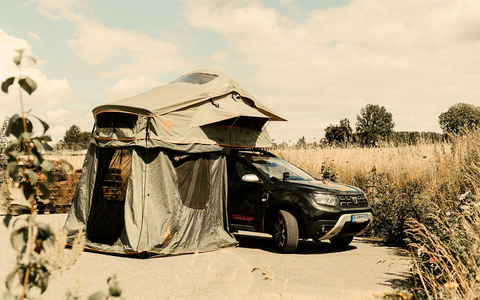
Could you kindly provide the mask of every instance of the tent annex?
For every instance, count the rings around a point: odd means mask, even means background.
[[[271,147],[271,140],[265,128],[267,122],[285,120],[255,98],[224,73],[208,70],[200,70],[189,73],[166,85],[155,88],[138,95],[97,107],[93,111],[95,119],[94,136],[89,146],[82,170],[82,175],[64,227],[68,232],[68,240],[71,244],[79,229],[86,233],[86,247],[93,250],[125,254],[175,254],[235,247],[237,243],[228,230],[227,207],[227,185],[226,158],[231,147],[264,148]]]

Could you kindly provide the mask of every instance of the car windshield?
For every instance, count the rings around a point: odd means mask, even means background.
[[[279,158],[273,157],[249,157],[248,160],[263,173],[270,178],[275,178],[279,180],[283,179],[283,173],[288,172],[289,174],[289,180],[299,180],[312,181],[316,179],[304,171],[292,164]]]

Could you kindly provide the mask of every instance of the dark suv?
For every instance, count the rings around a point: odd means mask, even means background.
[[[335,182],[318,180],[294,165],[285,161],[266,151],[253,151],[233,150],[227,158],[228,184],[228,217],[231,232],[242,230],[271,233],[278,252],[292,252],[296,250],[299,238],[306,239],[311,237],[315,241],[329,239],[331,243],[342,246],[350,244],[354,236],[363,233],[373,220],[372,211],[368,204],[365,194],[358,188]]]

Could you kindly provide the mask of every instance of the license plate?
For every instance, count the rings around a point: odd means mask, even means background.
[[[351,222],[354,223],[362,223],[368,221],[369,221],[368,215],[366,214],[360,214],[356,215],[352,215],[351,218]]]

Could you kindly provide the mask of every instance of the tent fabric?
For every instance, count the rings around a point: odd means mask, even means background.
[[[226,216],[226,164],[225,155],[220,152],[211,153],[208,160],[203,155],[201,164],[203,169],[207,165],[210,178],[208,204],[203,208],[190,208],[183,203],[179,189],[177,173],[170,157],[166,150],[161,148],[150,149],[138,147],[133,147],[131,158],[131,167],[124,205],[124,225],[120,234],[117,238],[104,235],[110,231],[100,232],[103,236],[91,238],[89,234],[90,216],[99,208],[92,205],[92,200],[96,186],[94,178],[101,175],[103,163],[102,149],[91,143],[81,172],[91,176],[82,176],[69,213],[64,227],[68,233],[68,240],[71,244],[79,229],[87,232],[86,248],[100,251],[116,253],[138,253],[147,252],[161,254],[175,254],[214,250],[234,247],[238,244],[234,238],[228,231],[228,224]],[[111,219],[107,212],[112,210],[107,206],[99,218]],[[96,221],[102,223],[100,219]]]

